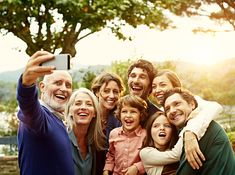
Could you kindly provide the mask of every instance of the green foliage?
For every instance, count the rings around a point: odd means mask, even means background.
[[[12,155],[17,155],[18,151],[18,146],[16,145],[4,145],[2,149],[2,153],[5,155],[9,155],[7,156]]]
[[[220,91],[217,96],[218,101],[219,101],[224,104],[229,105],[234,105],[235,93],[235,87],[232,88],[228,91]]]
[[[15,135],[16,137],[19,123],[19,121],[15,114],[16,113],[6,113],[4,114],[8,116],[7,117],[4,122],[7,123],[7,130],[5,127],[1,128],[0,129],[0,136],[10,136]]]
[[[72,72],[73,84],[73,89],[76,89],[80,87],[85,87],[90,88],[93,78],[97,75],[104,71],[107,66],[101,65],[97,65],[95,66],[90,66],[87,68],[81,68],[78,70]]]
[[[13,83],[11,83],[0,81],[0,100],[1,104],[5,103],[5,104],[9,102],[10,100],[11,102],[11,99],[15,98],[16,92],[16,85]]]
[[[120,76],[123,81],[123,82],[125,86],[126,91],[125,94],[129,93],[128,91],[128,87],[127,83],[128,79],[127,73],[128,69],[132,62],[129,58],[128,60],[124,61],[116,61],[112,62],[110,70],[111,72],[115,73]]]
[[[84,87],[90,89],[91,87],[92,81],[96,76],[97,75],[93,72],[89,71],[88,72],[87,71],[83,77],[80,87]]]
[[[8,113],[14,113],[17,106],[17,103],[15,99],[16,97],[16,85],[13,83],[11,83],[0,81],[0,112],[4,111]]]
[[[27,48],[26,52],[31,55],[38,50],[43,49],[54,53],[56,49],[61,49],[61,53],[69,53],[74,57],[76,54],[75,44],[82,39],[105,28],[109,28],[115,35],[121,39],[129,39],[122,31],[123,26],[128,25],[135,27],[142,25],[146,25],[151,28],[156,28],[163,30],[169,27],[172,27],[169,15],[165,11],[180,15],[189,8],[195,2],[191,0],[168,0],[160,1],[146,0],[142,1],[132,0],[114,0],[110,1],[104,0],[99,0],[95,1],[91,0],[87,1],[69,0],[36,0],[4,0],[0,2],[0,28],[2,33],[5,34],[11,32],[27,44]]]
[[[84,70],[79,70],[75,72],[74,71],[72,75],[73,83],[73,89],[78,89],[79,88],[80,80],[81,79],[82,79],[80,75],[82,74],[83,75],[84,74]]]
[[[0,84],[0,112],[4,112],[5,115],[7,115],[7,118],[5,122],[8,123],[8,127],[7,130],[1,130],[0,128],[0,136],[16,135],[18,126],[18,121],[15,115],[16,110],[18,103],[17,105],[16,96],[16,86],[14,83],[10,83],[1,81]]]
[[[156,69],[158,70],[165,69],[169,69],[173,71],[177,70],[176,69],[176,63],[173,61],[166,61],[162,62],[152,63],[154,64]]]
[[[227,135],[229,139],[234,152],[234,156],[235,154],[235,131],[233,132],[228,132]]]
[[[16,115],[14,114],[16,113],[9,115],[8,121],[7,121],[9,126],[8,127],[8,131],[6,133],[7,136],[10,136],[15,135],[16,137],[19,124],[19,121]]]
[[[233,132],[228,132],[227,134],[231,142],[235,142],[235,131]]]
[[[17,101],[14,99],[10,99],[10,100],[6,102],[4,111],[8,113],[14,113],[15,112],[18,105]]]

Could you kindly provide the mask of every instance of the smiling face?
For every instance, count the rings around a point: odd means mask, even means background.
[[[95,117],[95,110],[93,102],[90,96],[87,94],[83,92],[78,92],[75,98],[75,100],[73,104],[71,105],[70,110],[70,116],[71,114],[73,116],[73,120],[76,125],[89,125],[93,117]]]
[[[141,68],[136,67],[134,68],[133,68],[128,77],[128,85],[130,94],[139,96],[140,97],[146,100],[148,98],[150,90],[151,90],[151,83],[148,74],[146,70]]]
[[[99,102],[104,109],[111,110],[116,106],[117,102],[121,95],[121,91],[117,83],[117,82],[113,81],[109,81],[107,84],[105,83],[101,86],[99,92],[96,94],[99,100]]]
[[[172,131],[173,130],[170,123],[167,118],[167,117],[163,115],[159,115],[154,121],[151,128],[151,136],[154,142],[154,146],[158,149],[164,151],[162,150],[166,150],[168,146],[170,141],[171,141]]]
[[[67,103],[71,95],[72,91],[72,79],[68,72],[64,71],[57,70],[52,73],[52,74],[45,76],[43,81],[39,84],[41,92],[41,99],[49,106],[56,111],[61,112],[63,112],[65,108],[66,103]]]
[[[126,132],[132,132],[136,129],[137,129],[140,124],[140,120],[141,116],[140,111],[139,112],[138,108],[132,107],[128,105],[124,105],[126,106],[123,106],[120,112],[120,116],[121,122],[123,126],[123,130]]]
[[[173,88],[173,86],[171,82],[164,73],[163,75],[158,76],[153,79],[152,88],[152,94],[156,99],[158,103],[158,104],[163,105],[164,99],[164,93],[169,90]]]
[[[169,121],[179,129],[184,127],[190,114],[195,108],[195,104],[193,101],[189,103],[185,100],[184,100],[180,94],[176,93],[172,95],[171,95],[168,97],[167,98],[164,105],[164,109],[168,119],[169,119]]]

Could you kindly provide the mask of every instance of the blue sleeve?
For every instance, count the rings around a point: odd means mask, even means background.
[[[38,90],[36,86],[35,85],[28,87],[23,86],[22,83],[22,76],[21,76],[18,82],[17,91],[17,99],[19,107],[20,108],[17,115],[18,115],[19,120],[29,127],[30,128],[36,130],[42,129],[42,127],[45,127],[44,124],[43,120],[45,120],[45,117],[42,117],[45,115],[45,111],[41,105],[38,99]]]

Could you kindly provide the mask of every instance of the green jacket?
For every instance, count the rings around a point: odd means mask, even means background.
[[[181,156],[180,163],[179,167],[176,174],[179,175],[234,175],[235,173],[235,157],[229,140],[224,130],[219,124],[214,121],[212,121],[209,126],[205,134],[201,139],[199,143],[200,148],[206,159],[203,163],[203,166],[198,170],[193,170],[188,162],[185,157],[184,147],[183,152]]]

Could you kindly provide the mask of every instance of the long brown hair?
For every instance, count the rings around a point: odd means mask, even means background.
[[[148,119],[146,126],[146,128],[147,134],[143,144],[143,147],[155,147],[154,144],[153,137],[152,139],[151,133],[151,129],[153,124],[156,119],[157,118],[162,115],[163,115],[167,118],[165,115],[165,113],[161,111],[159,111],[155,113]],[[178,133],[176,127],[173,125],[171,125],[172,129],[172,134],[171,139],[169,143],[168,148],[169,149],[173,148],[176,143],[178,140]]]

